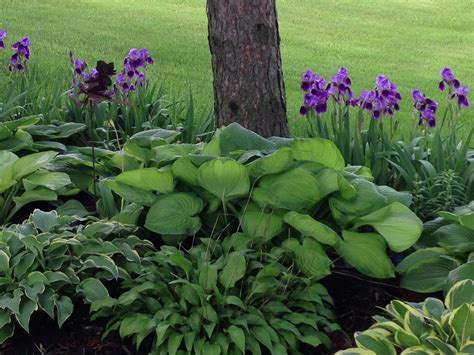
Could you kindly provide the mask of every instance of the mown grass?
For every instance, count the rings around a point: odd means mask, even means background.
[[[349,68],[356,92],[373,86],[375,76],[383,72],[398,84],[405,99],[400,116],[405,130],[412,126],[410,90],[417,87],[441,102],[444,96],[436,90],[440,67],[451,66],[465,85],[474,86],[474,2],[462,0],[277,0],[279,15],[282,54],[289,114],[293,131],[298,133],[301,120],[297,113],[301,100],[299,77],[305,69],[310,68],[330,77],[342,64]],[[85,58],[91,63],[98,59],[105,59],[119,63],[130,47],[148,47],[158,62],[150,71],[150,77],[156,82],[163,83],[173,97],[183,94],[191,87],[196,101],[201,108],[212,106],[212,77],[207,39],[207,21],[204,0],[78,0],[74,1],[54,0],[0,0],[0,27],[9,30],[9,41],[24,35],[30,36],[33,43],[32,61],[44,75],[46,85],[67,85],[69,79],[68,54],[71,49],[78,57]],[[474,124],[474,110],[463,115],[464,129]]]

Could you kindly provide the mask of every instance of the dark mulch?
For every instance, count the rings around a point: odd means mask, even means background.
[[[422,302],[425,298],[430,296],[442,298],[441,294],[422,294],[414,292],[401,288],[399,279],[383,280],[371,279],[357,274],[354,270],[342,268],[336,268],[331,275],[322,280],[322,284],[327,288],[334,301],[337,321],[346,334],[341,333],[332,335],[334,346],[333,352],[339,350],[354,346],[353,333],[357,331],[361,331],[370,327],[375,321],[371,318],[375,315],[383,315],[383,308],[391,301],[395,299],[411,302]]]
[[[76,305],[73,315],[64,323],[61,329],[59,329],[56,322],[51,319],[43,312],[36,312],[32,317],[30,324],[30,332],[29,334],[17,325],[15,331],[15,335],[0,346],[0,354],[5,355],[35,355],[39,354],[58,355],[118,355],[141,354],[136,352],[133,346],[122,341],[117,334],[111,334],[106,340],[101,340],[101,336],[105,327],[105,323],[101,322],[90,323],[88,315],[88,307]]]

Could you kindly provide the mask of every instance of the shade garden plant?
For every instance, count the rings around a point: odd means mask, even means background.
[[[182,354],[284,354],[329,353],[347,347],[342,339],[363,325],[342,329],[331,279],[337,274],[429,295],[421,304],[394,300],[387,308],[388,317],[376,317],[376,325],[355,335],[355,347],[340,354],[447,353],[470,352],[474,327],[472,311],[473,250],[473,169],[472,132],[458,138],[457,118],[469,105],[468,91],[447,67],[442,70],[438,89],[446,93],[446,104],[439,104],[417,89],[413,90],[414,129],[410,135],[399,135],[397,112],[403,102],[397,87],[387,76],[377,76],[374,89],[354,95],[348,69],[342,68],[328,81],[310,70],[303,75],[301,87],[305,94],[300,114],[307,119],[308,137],[263,137],[234,123],[214,130],[213,114],[196,114],[191,92],[184,103],[167,99],[162,90],[148,84],[146,68],[155,62],[146,48],[129,50],[120,68],[104,60],[93,66],[71,52],[71,87],[45,93],[30,57],[34,44],[26,37],[9,45],[6,31],[0,31],[0,51],[4,51],[0,118],[0,343],[7,344],[21,336],[21,329],[34,335],[34,320],[46,316],[62,328],[76,316],[98,327],[99,338],[118,337],[134,352]],[[360,287],[354,290],[354,297],[373,291]]]

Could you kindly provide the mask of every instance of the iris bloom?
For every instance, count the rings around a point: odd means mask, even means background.
[[[346,67],[342,67],[338,70],[337,74],[332,77],[330,85],[328,92],[337,102],[342,102],[346,104],[349,104],[352,98],[353,94],[351,87],[352,82],[348,75],[348,71]]]
[[[303,75],[301,81],[301,89],[305,92],[303,104],[300,109],[300,114],[305,115],[312,110],[319,114],[327,111],[327,103],[329,96],[328,89],[330,85],[326,86],[326,80],[318,74],[308,70]]]
[[[14,43],[11,48],[16,52],[10,57],[9,64],[9,70],[12,71],[16,70],[21,72],[26,69],[27,63],[30,58],[30,48],[31,42],[28,37],[24,37],[19,42]]]
[[[412,96],[413,102],[414,112],[418,114],[419,118],[419,122],[417,123],[421,126],[425,122],[432,128],[436,126],[436,112],[438,108],[438,103],[435,101],[426,97],[420,90],[416,89],[412,91]]]
[[[121,73],[118,74],[114,85],[114,92],[116,92],[120,89],[125,96],[131,91],[134,91],[139,86],[143,85],[145,81],[145,75],[144,71],[147,66],[154,63],[154,61],[146,48],[139,49],[132,48],[124,60],[124,67]]]
[[[462,86],[459,80],[455,76],[451,68],[445,66],[441,71],[441,80],[439,83],[439,90],[443,91],[447,90],[448,94],[448,98],[451,100],[456,100],[459,106],[467,108],[470,106],[469,100],[467,99],[468,91],[469,91],[467,86]]]
[[[352,106],[359,106],[363,109],[371,112],[373,118],[377,120],[386,115],[390,117],[393,116],[394,112],[400,110],[399,101],[401,100],[401,96],[396,85],[390,81],[388,77],[379,74],[376,79],[376,85],[374,90],[366,91],[368,90],[362,91],[361,95],[356,99],[349,100]]]
[[[7,32],[4,30],[0,29],[0,49],[4,49],[5,47],[4,41],[7,35]]]

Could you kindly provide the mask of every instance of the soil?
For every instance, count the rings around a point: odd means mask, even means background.
[[[337,323],[340,325],[344,332],[338,333],[331,336],[334,345],[333,352],[355,346],[353,336],[354,332],[365,330],[369,328],[374,322],[372,317],[376,315],[383,315],[385,306],[395,299],[410,302],[421,302],[428,297],[433,297],[442,298],[442,294],[422,294],[414,292],[401,288],[399,279],[382,280],[372,279],[361,275],[350,269],[342,268],[336,266],[331,275],[321,281],[322,284],[326,287],[334,302]]]

